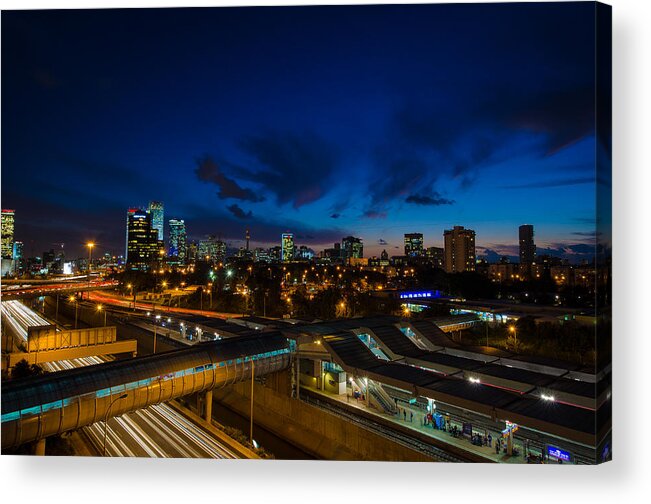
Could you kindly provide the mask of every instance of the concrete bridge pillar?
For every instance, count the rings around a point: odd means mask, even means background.
[[[205,414],[204,419],[209,423],[211,423],[212,415],[213,393],[212,389],[205,392]]]
[[[46,440],[47,439],[43,438],[35,442],[34,447],[34,455],[40,456],[44,456],[45,454]]]

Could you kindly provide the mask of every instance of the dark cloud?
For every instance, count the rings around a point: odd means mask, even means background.
[[[334,219],[338,219],[341,215],[340,213],[334,213],[330,215],[330,218]]]
[[[594,87],[591,81],[589,85],[559,90],[553,89],[544,92],[517,90],[504,86],[487,86],[482,93],[469,95],[461,99],[461,95],[451,90],[444,92],[445,100],[437,101],[436,94],[417,95],[411,98],[393,117],[392,133],[401,139],[402,148],[411,150],[422,161],[435,162],[437,174],[460,180],[463,189],[472,185],[475,174],[485,166],[511,158],[518,139],[525,135],[532,136],[537,143],[532,147],[526,147],[528,153],[540,158],[552,155],[594,133]]]
[[[438,206],[445,205],[452,205],[456,201],[441,197],[439,193],[435,192],[431,196],[415,194],[408,196],[405,201],[408,203],[411,203],[419,205]]]
[[[385,219],[387,216],[386,212],[370,210],[368,210],[363,213],[363,217],[373,219]]]
[[[320,199],[327,194],[332,186],[329,182],[338,165],[337,148],[313,133],[293,134],[271,133],[264,136],[252,136],[240,141],[240,147],[245,153],[254,158],[260,169],[250,171],[245,176],[261,184],[276,196],[277,203],[281,205],[289,203],[296,209]]]
[[[387,245],[388,243],[388,242],[381,238],[377,240],[378,245]]]
[[[232,205],[226,207],[236,218],[245,220],[246,219],[251,219],[253,214],[251,210],[250,209],[247,213],[236,204],[232,204]]]
[[[215,161],[209,157],[205,157],[199,160],[195,173],[200,181],[212,183],[219,187],[218,195],[220,199],[236,199],[244,201],[257,202],[263,201],[264,197],[258,195],[250,189],[241,187],[235,180],[226,176]]]

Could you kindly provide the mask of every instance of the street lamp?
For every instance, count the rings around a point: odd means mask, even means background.
[[[153,350],[154,355],[156,352],[157,332],[157,320],[160,320],[161,316],[162,315],[156,315],[154,321],[154,331]]]
[[[130,282],[128,285],[127,283],[127,288],[131,289],[130,290],[130,297],[133,297],[134,299],[133,301],[134,305],[134,309],[135,311],[135,297],[133,293],[133,286]],[[130,306],[130,301],[129,303],[129,308]]]
[[[77,296],[72,295],[69,297],[69,301],[72,303],[73,301],[75,304],[75,329],[77,329],[78,311],[78,301],[76,297]]]
[[[93,242],[90,242],[85,245],[88,247],[89,251],[88,270],[88,275],[89,281],[90,283],[90,278],[92,259],[92,250],[95,245]]]
[[[104,312],[104,327],[106,327],[106,320],[107,312],[104,308],[102,304],[98,304],[97,307],[97,311],[101,313],[103,310]]]
[[[517,330],[515,325],[511,325],[509,328],[509,330],[514,336],[514,340],[516,346],[517,344]]]
[[[126,398],[128,394],[126,393],[125,393],[112,400],[107,410],[104,421],[105,425],[104,426],[104,432],[103,453],[104,458],[106,455],[106,450],[107,428],[107,423],[110,410],[114,403],[119,400],[122,399]]]

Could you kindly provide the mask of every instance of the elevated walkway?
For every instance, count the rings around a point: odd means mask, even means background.
[[[31,378],[12,380],[3,385],[1,401],[2,450],[73,430],[107,418],[190,394],[210,391],[214,388],[279,371],[289,367],[292,344],[278,332],[270,332],[200,344],[184,349],[142,357],[120,360]]]

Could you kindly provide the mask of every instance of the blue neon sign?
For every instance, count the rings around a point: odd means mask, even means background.
[[[439,291],[420,291],[416,292],[406,292],[400,293],[400,299],[420,299],[435,298],[440,297]]]
[[[568,452],[552,446],[548,446],[547,448],[548,454],[549,456],[554,457],[560,460],[566,461],[570,462],[570,453]]]

